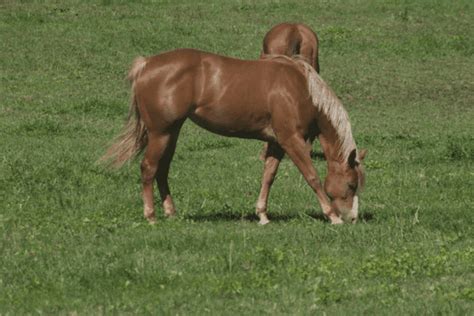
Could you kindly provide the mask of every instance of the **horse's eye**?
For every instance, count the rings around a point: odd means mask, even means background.
[[[354,192],[356,192],[357,188],[357,184],[348,184],[349,189]]]

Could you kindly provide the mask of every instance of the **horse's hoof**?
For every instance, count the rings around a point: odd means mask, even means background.
[[[262,219],[258,222],[260,223],[258,224],[262,226],[267,224],[271,222],[267,219]]]
[[[331,223],[332,225],[336,225],[343,224],[343,222],[341,218],[337,217],[333,217],[332,219],[331,217]]]

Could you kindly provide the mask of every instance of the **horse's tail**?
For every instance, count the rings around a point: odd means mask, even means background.
[[[137,57],[134,61],[127,77],[131,84],[131,99],[127,121],[121,134],[115,139],[114,143],[110,146],[105,154],[101,157],[99,161],[104,162],[115,168],[120,168],[125,162],[139,154],[147,145],[147,131],[144,123],[140,116],[138,108],[137,99],[135,93],[135,84],[137,79],[146,65],[147,59],[144,57]]]

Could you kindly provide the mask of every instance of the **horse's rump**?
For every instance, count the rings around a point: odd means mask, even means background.
[[[288,56],[301,55],[319,74],[319,62],[318,55],[319,41],[315,32],[305,24],[299,23],[282,23],[275,26],[265,35],[263,43],[263,49],[261,57],[268,54],[280,54]]]

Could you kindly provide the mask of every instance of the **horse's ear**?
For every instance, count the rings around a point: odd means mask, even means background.
[[[364,159],[366,156],[368,150],[366,149],[361,149],[358,154],[358,158],[360,162],[361,161],[364,160]]]
[[[359,161],[357,159],[357,151],[358,150],[354,149],[350,152],[348,159],[348,163],[350,167],[351,168],[355,168],[359,163]]]

